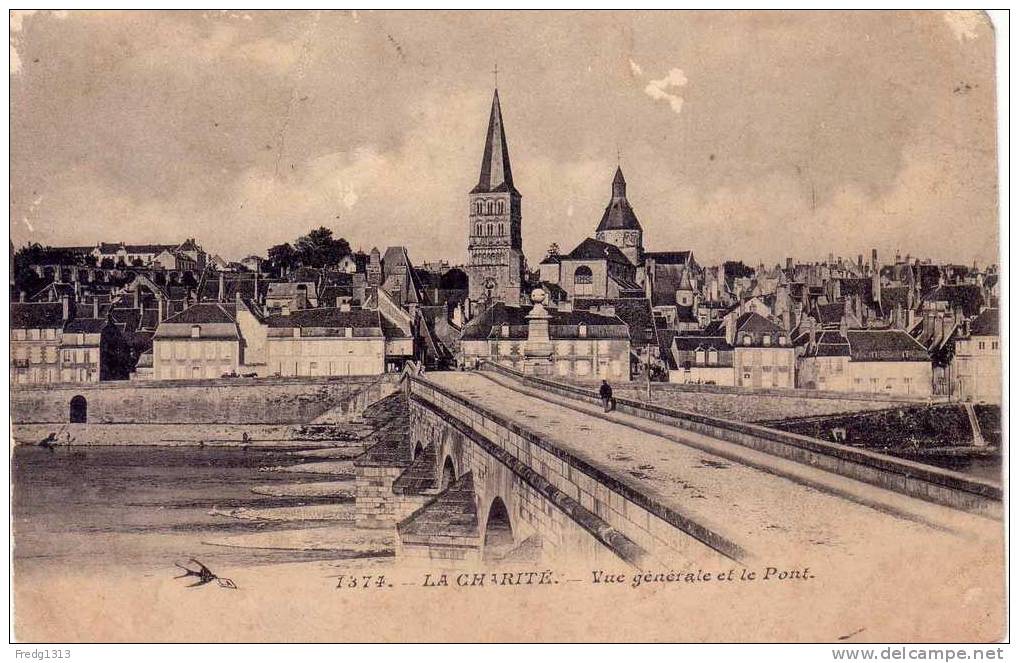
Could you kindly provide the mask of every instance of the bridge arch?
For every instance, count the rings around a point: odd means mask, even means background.
[[[498,496],[493,499],[488,511],[483,538],[482,559],[499,559],[511,548],[514,542],[514,534],[510,514],[504,500]]]
[[[447,489],[457,479],[455,466],[451,457],[447,455],[444,460],[440,476],[440,481],[439,488],[443,490]]]

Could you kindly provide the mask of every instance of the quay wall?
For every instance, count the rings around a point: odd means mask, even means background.
[[[92,384],[61,384],[15,388],[11,393],[11,419],[14,424],[67,424],[70,420],[71,400],[80,395],[86,402],[86,423],[94,424],[306,424],[318,420],[339,421],[345,416],[354,417],[369,404],[389,394],[397,388],[399,373],[378,376],[354,376],[338,378],[279,378],[96,383]]]

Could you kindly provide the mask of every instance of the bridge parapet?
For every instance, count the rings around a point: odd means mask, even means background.
[[[415,415],[432,419],[453,434],[449,440],[440,440],[439,458],[450,452],[474,475],[473,482],[481,505],[479,522],[486,523],[485,503],[497,496],[507,502],[509,512],[540,535],[546,547],[570,556],[608,551],[638,568],[649,568],[652,564],[705,559],[743,561],[748,555],[739,545],[691,520],[512,421],[487,410],[421,376],[410,377],[411,408]]]
[[[994,518],[1001,518],[1002,487],[996,483],[944,469],[766,427],[662,407],[619,397],[616,401],[616,411],[698,433],[822,469],[880,487],[939,504]],[[573,385],[526,375],[502,365],[486,361],[481,364],[483,370],[502,375],[527,387],[559,396],[592,404],[601,404],[598,392]]]

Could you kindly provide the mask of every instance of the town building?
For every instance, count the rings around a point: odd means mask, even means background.
[[[773,321],[757,313],[750,312],[742,315],[730,324],[730,331],[727,335],[726,341],[735,348],[733,353],[735,385],[741,387],[764,388],[795,388],[796,354],[788,333]]]
[[[955,347],[950,372],[954,388],[954,397],[964,401],[1000,403],[1002,398],[1001,354],[999,328],[999,310],[995,308],[984,310],[969,323],[967,331],[955,339]]]
[[[537,305],[530,309],[497,303],[466,324],[461,336],[460,347],[463,362],[468,366],[475,366],[481,360],[489,360],[523,372],[564,378],[630,380],[630,346],[629,327],[619,317],[595,314],[586,311],[539,311],[548,317],[530,317]]]
[[[386,341],[379,312],[370,310],[346,310],[338,308],[313,308],[270,316],[264,320],[267,330],[265,349],[265,362],[271,374],[282,376],[344,376],[381,374],[385,371]]]
[[[70,300],[66,297],[59,302],[12,303],[10,307],[10,328],[11,332],[10,351],[10,383],[23,385],[57,383],[61,381],[60,346],[64,326],[70,318]]]
[[[207,379],[237,374],[240,363],[240,336],[236,320],[236,311],[234,303],[205,302],[195,304],[181,312],[162,321],[159,325],[153,338],[153,377],[158,380]]]
[[[932,392],[932,367],[930,357],[926,349],[906,332],[899,329],[824,330],[807,342],[805,352],[799,361],[797,383],[800,388],[828,391],[870,393],[910,396],[929,396]]]
[[[675,368],[669,369],[669,382],[689,384],[699,384],[729,386],[735,386],[735,355],[733,347],[722,334],[710,335],[699,333],[688,333],[674,336],[671,350]]]

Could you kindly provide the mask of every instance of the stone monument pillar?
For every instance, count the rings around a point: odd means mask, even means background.
[[[552,358],[553,348],[549,333],[549,322],[552,316],[543,304],[547,296],[543,289],[538,288],[531,292],[531,299],[534,305],[526,317],[528,321],[528,333],[527,340],[524,345],[524,373],[540,376],[548,376],[552,374],[553,362]]]

